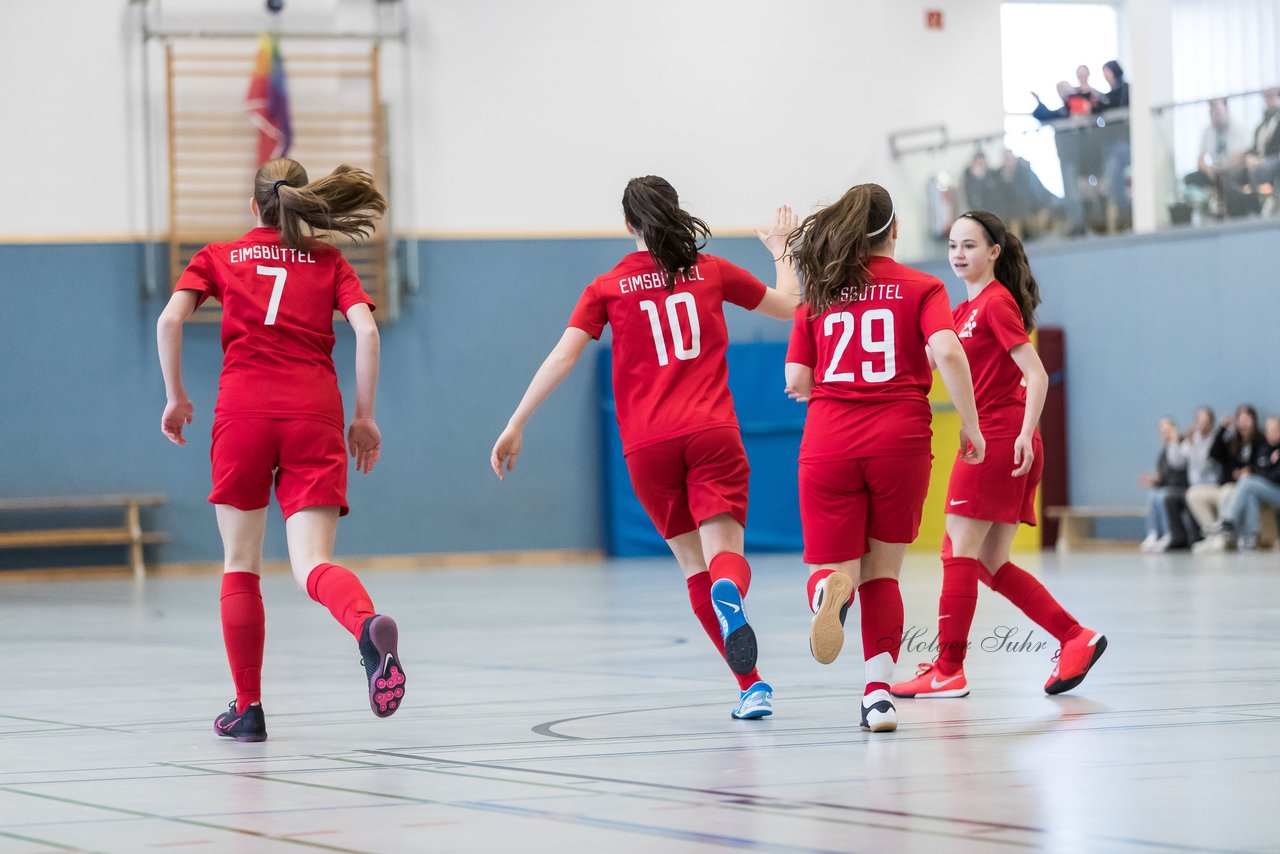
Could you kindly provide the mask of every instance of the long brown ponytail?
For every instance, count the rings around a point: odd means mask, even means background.
[[[316,231],[342,234],[352,239],[363,239],[373,232],[376,219],[386,212],[387,203],[367,171],[341,164],[330,175],[310,183],[305,169],[294,160],[282,158],[268,161],[259,168],[254,178],[254,195],[262,222],[280,230],[281,243],[297,250],[307,250]]]
[[[803,290],[804,303],[814,315],[821,314],[836,302],[842,290],[849,286],[855,296],[860,295],[871,278],[867,263],[873,252],[891,239],[894,208],[890,194],[879,184],[860,184],[851,188],[836,202],[807,217],[789,238]]]
[[[705,246],[705,240],[711,236],[707,224],[680,208],[678,196],[671,184],[661,177],[646,176],[632,179],[625,188],[622,200],[625,219],[643,240],[655,264],[664,274],[669,288],[674,287],[676,276],[696,263],[698,251]]]
[[[996,279],[1012,294],[1020,309],[1026,331],[1031,332],[1036,326],[1035,310],[1042,302],[1037,282],[1030,268],[1023,244],[1017,236],[1009,231],[1002,220],[992,212],[975,210],[964,213],[962,217],[974,220],[981,225],[991,244],[999,246],[1001,250],[995,261],[993,273]]]

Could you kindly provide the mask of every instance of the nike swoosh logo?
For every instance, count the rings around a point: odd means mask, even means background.
[[[966,504],[968,503],[968,500],[951,500],[949,503],[950,506],[956,506]]]
[[[741,610],[739,606],[720,600],[716,600],[718,604],[732,609],[734,613],[738,613]]]
[[[960,678],[960,674],[957,674],[944,680],[939,681],[935,678],[931,680],[931,688],[935,690],[942,688],[948,684]]]

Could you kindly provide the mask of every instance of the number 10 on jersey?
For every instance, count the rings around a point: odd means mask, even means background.
[[[671,294],[665,301],[665,312],[667,323],[670,329],[674,353],[677,360],[685,361],[695,359],[700,354],[700,326],[694,296],[687,292]],[[660,312],[657,304],[651,300],[642,300],[638,305],[648,316],[660,367],[669,364],[668,350]],[[683,306],[689,328],[689,345],[685,347],[679,308]]]

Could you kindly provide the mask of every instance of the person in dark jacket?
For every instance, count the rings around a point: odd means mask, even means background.
[[[1148,489],[1147,514],[1147,535],[1141,545],[1142,552],[1164,552],[1173,546],[1173,538],[1167,509],[1170,496],[1184,497],[1188,486],[1186,458],[1182,450],[1178,426],[1171,417],[1165,416],[1159,421],[1159,435],[1162,447],[1156,460],[1156,471],[1154,475],[1148,473],[1139,476],[1139,483]],[[1185,541],[1180,545],[1185,547]]]
[[[1102,116],[1097,133],[1102,150],[1103,164],[1103,181],[1108,197],[1115,208],[1117,230],[1128,230],[1133,215],[1127,175],[1131,160],[1131,148],[1127,115],[1129,103],[1129,85],[1118,62],[1113,60],[1103,64],[1104,75],[1110,87],[1109,92],[1101,96],[1097,110]]]
[[[1224,519],[1222,531],[1216,535],[1228,541],[1233,533],[1237,536],[1237,548],[1242,551],[1257,549],[1263,512],[1276,513],[1280,505],[1280,416],[1271,416],[1265,422],[1265,440],[1255,454],[1249,466],[1249,472],[1241,477],[1231,503],[1230,511]]]
[[[1216,487],[1206,485],[1189,488],[1187,495],[1187,503],[1201,530],[1206,533],[1205,539],[1192,549],[1197,552],[1210,552],[1221,551],[1234,542],[1234,536],[1226,536],[1223,520],[1229,518],[1238,481],[1247,474],[1264,446],[1264,440],[1257,428],[1258,418],[1256,408],[1242,403],[1231,417],[1226,418],[1216,433],[1210,449],[1210,457],[1219,462],[1221,471],[1220,484]]]

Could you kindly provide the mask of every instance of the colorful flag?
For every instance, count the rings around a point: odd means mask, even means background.
[[[289,105],[284,68],[277,37],[272,34],[262,33],[252,78],[246,98],[246,107],[250,120],[258,130],[257,162],[259,166],[268,160],[286,156],[290,147],[292,136]]]

